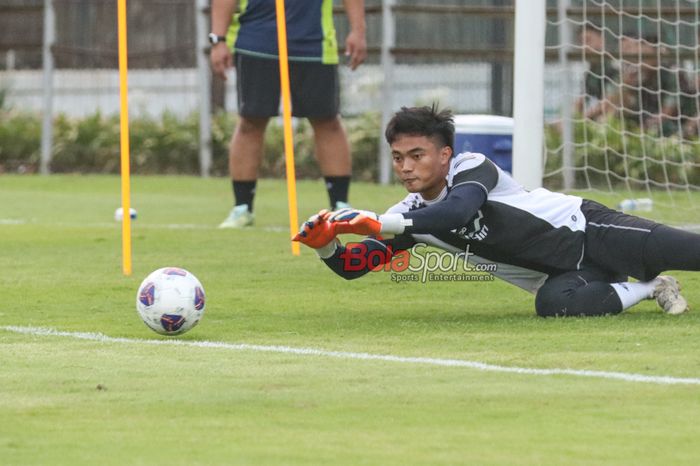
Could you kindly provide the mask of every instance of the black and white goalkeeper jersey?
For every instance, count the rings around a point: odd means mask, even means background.
[[[451,159],[446,186],[436,199],[426,200],[418,193],[411,193],[380,217],[385,233],[403,231],[389,239],[367,238],[359,245],[338,246],[323,260],[333,271],[347,279],[357,278],[389,260],[396,251],[408,250],[419,243],[430,245],[468,258],[469,262],[496,264],[494,276],[534,293],[540,288],[549,276],[585,269],[599,280],[610,283],[625,281],[631,276],[641,281],[649,281],[665,270],[698,270],[699,256],[697,235],[615,211],[593,201],[540,189],[527,191],[483,155],[474,153],[462,153]],[[360,254],[365,264],[359,268],[352,261]]]
[[[446,198],[450,190],[465,184],[474,184],[485,191],[486,199],[477,212],[467,223],[456,229],[442,233],[418,234],[407,231],[415,241],[422,242],[451,251],[464,251],[468,245],[471,252],[489,261],[501,264],[508,264],[529,270],[547,274],[579,269],[584,255],[584,239],[586,220],[581,210],[582,198],[553,192],[540,188],[528,192],[510,176],[480,153],[462,153],[452,158],[447,180],[447,186],[437,199],[426,201],[419,193],[412,193],[388,210],[387,213],[404,213],[427,207]]]

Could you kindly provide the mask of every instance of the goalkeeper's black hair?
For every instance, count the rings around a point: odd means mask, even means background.
[[[431,106],[415,107],[402,107],[400,111],[395,114],[389,122],[385,131],[385,138],[390,145],[401,135],[410,135],[425,136],[434,140],[439,147],[449,146],[454,151],[454,136],[455,130],[453,114],[449,109],[438,110],[436,103]]]

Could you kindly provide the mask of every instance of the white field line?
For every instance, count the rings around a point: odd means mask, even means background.
[[[46,336],[63,337],[107,343],[117,343],[208,348],[242,351],[251,351],[325,357],[353,360],[363,360],[462,368],[467,368],[490,372],[510,373],[541,376],[561,375],[618,380],[632,382],[668,385],[700,385],[700,378],[681,378],[677,377],[591,370],[564,369],[558,368],[546,369],[502,366],[467,360],[418,357],[406,357],[390,355],[335,351],[319,349],[218,342],[212,341],[158,340],[111,337],[100,333],[70,332],[46,328],[11,326],[2,326],[0,329],[11,332],[36,336]]]

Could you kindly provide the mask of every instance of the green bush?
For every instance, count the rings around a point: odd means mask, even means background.
[[[34,171],[38,165],[40,156],[41,122],[38,117],[27,114],[0,110],[0,173],[4,171]]]
[[[675,137],[657,138],[629,126],[624,128],[617,118],[604,123],[578,121],[574,129],[575,143],[573,156],[576,169],[576,187],[616,187],[631,178],[655,182],[700,185],[700,141]],[[166,113],[158,119],[142,117],[130,121],[130,163],[133,174],[199,174],[198,148],[199,134],[197,113],[183,119]],[[51,168],[53,172],[118,173],[120,169],[120,138],[119,117],[96,114],[83,118],[71,118],[61,115],[55,118]],[[41,121],[39,116],[0,107],[0,172],[36,172],[39,164]],[[343,119],[352,149],[354,180],[377,181],[377,161],[380,142],[380,117],[376,112]],[[228,176],[228,146],[236,124],[237,116],[222,112],[212,117],[212,176]],[[313,130],[307,120],[295,120],[294,128],[295,170],[298,178],[317,178],[321,175],[314,154]],[[261,173],[263,177],[285,177],[283,128],[279,117],[270,122],[266,135]],[[547,186],[556,189],[562,188],[561,131],[556,127],[548,127],[545,134],[547,151],[546,173],[555,174],[546,178]]]
[[[117,117],[106,118],[98,113],[83,119],[73,121],[64,116],[56,117],[54,124],[54,143],[52,153],[51,170],[58,173],[73,172],[90,172],[115,173],[119,171],[120,161],[119,128],[119,122]]]
[[[387,144],[380,136],[381,120],[381,114],[377,113],[368,113],[359,117],[347,120],[345,120],[352,152],[353,162],[353,177],[355,180],[372,181],[378,181],[378,161],[381,144]]]
[[[182,118],[166,113],[159,119],[143,117],[130,120],[130,166],[133,174],[199,174],[198,148],[199,142],[198,113]],[[118,116],[105,116],[97,113],[84,118],[71,118],[61,115],[55,118],[51,170],[58,173],[74,172],[87,173],[118,173],[120,169],[120,124]],[[0,114],[0,171],[37,170],[39,162],[41,123],[38,115],[6,111]],[[379,148],[379,115],[368,114],[344,120],[353,152],[354,178],[362,180],[377,180],[376,162]],[[212,117],[212,176],[228,176],[228,146],[236,124],[236,115],[221,112]],[[318,178],[320,174],[314,155],[313,131],[307,120],[296,120],[294,130],[295,167],[298,178]],[[283,128],[279,119],[272,119],[266,134],[261,172],[262,177],[283,177],[285,173]]]
[[[130,126],[131,139],[132,169],[134,173],[145,174],[199,174],[198,150],[199,142],[198,116],[194,114],[184,119],[179,119],[171,114],[165,113],[159,121],[148,119],[136,119]]]
[[[8,109],[4,108],[7,106],[7,100],[8,90],[4,88],[0,88],[0,112],[2,112]]]

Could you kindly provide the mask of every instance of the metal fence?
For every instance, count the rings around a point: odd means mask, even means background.
[[[458,0],[429,2],[416,0],[365,0],[369,55],[367,63],[354,72],[341,68],[343,115],[351,115],[371,111],[387,114],[399,106],[437,101],[459,113],[512,114],[513,0]],[[4,71],[0,71],[0,89],[4,89],[9,102],[26,109],[41,112],[46,108],[46,81],[41,58],[45,5],[51,4],[55,13],[55,38],[49,49],[56,70],[51,79],[53,112],[79,116],[99,111],[105,114],[118,112],[117,37],[116,0],[44,0],[16,1],[0,0],[0,53],[5,55]],[[167,111],[183,116],[212,106],[235,112],[235,75],[225,85],[215,80],[211,82],[207,106],[201,100],[202,80],[211,80],[207,62],[201,59],[206,50],[201,41],[208,31],[208,0],[128,0],[128,17],[130,113],[157,115]],[[341,49],[348,28],[341,1],[337,0],[334,10]]]

